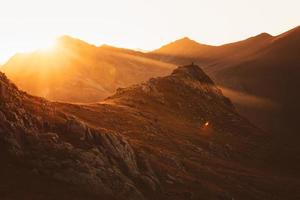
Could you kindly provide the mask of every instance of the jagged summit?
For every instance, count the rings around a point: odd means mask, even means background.
[[[207,116],[207,110],[211,113],[222,113],[221,111],[225,108],[229,109],[234,113],[234,109],[229,99],[225,97],[213,82],[202,70],[199,66],[192,64],[189,65],[181,66],[175,69],[170,75],[163,77],[152,78],[148,81],[143,83],[134,85],[128,88],[119,88],[116,94],[108,98],[107,100],[129,105],[134,105],[135,107],[144,106],[139,102],[144,102],[147,104],[158,103],[163,107],[179,113],[188,113],[186,117],[190,117],[190,113],[194,113],[192,117],[206,116],[208,118],[213,118],[213,116]],[[206,111],[202,110],[204,105],[207,109]],[[175,110],[177,109],[179,104],[181,109]],[[222,114],[226,115],[226,111]],[[198,110],[198,112],[194,111]]]
[[[171,76],[178,77],[188,77],[192,79],[200,81],[202,83],[213,84],[212,80],[208,77],[200,67],[192,63],[193,64],[182,66],[181,66],[177,68],[172,72]]]

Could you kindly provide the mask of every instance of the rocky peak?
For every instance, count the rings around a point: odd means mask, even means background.
[[[233,106],[229,99],[224,96],[214,83],[202,70],[199,66],[192,64],[184,66],[181,66],[174,70],[169,76],[153,78],[146,82],[141,84],[135,85],[129,88],[119,89],[115,95],[107,99],[120,102],[127,105],[138,106],[143,106],[143,104],[150,104],[157,102],[167,108],[171,108],[174,112],[178,112],[182,113],[184,109],[188,114],[193,110],[201,109],[204,105],[212,112],[219,112],[225,107],[234,110]],[[182,106],[178,107],[178,105],[186,105]],[[202,112],[200,110],[197,115]],[[217,106],[211,106],[213,105],[219,105]],[[173,108],[179,108],[178,110]]]
[[[199,66],[195,65],[192,62],[192,64],[184,66],[181,66],[175,69],[171,75],[171,77],[184,78],[188,78],[192,80],[198,81],[202,83],[211,84],[213,85],[213,83],[211,79],[207,76]]]

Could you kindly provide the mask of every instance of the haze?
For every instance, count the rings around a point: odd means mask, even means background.
[[[147,1],[143,0],[122,0],[99,1],[87,0],[83,1],[55,0],[48,1],[32,0],[22,1],[10,0],[0,2],[0,63],[4,63],[8,58],[17,52],[29,51],[49,46],[56,37],[67,34],[80,38],[94,44],[99,45],[104,43],[121,47],[132,48],[138,48],[148,50],[156,48],[161,45],[184,36],[188,36],[202,43],[217,45],[243,39],[261,32],[266,32],[275,35],[298,25],[300,21],[300,14],[299,10],[300,4],[299,0],[271,1],[252,0],[247,1],[235,0],[220,1],[214,0],[166,0],[162,1],[156,0]]]

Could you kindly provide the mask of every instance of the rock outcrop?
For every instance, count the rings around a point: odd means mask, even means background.
[[[0,87],[1,91],[0,97],[1,101],[0,110],[0,135],[1,149],[13,158],[24,164],[36,174],[46,176],[61,181],[83,187],[87,190],[96,193],[103,193],[117,198],[134,199],[144,199],[142,193],[137,189],[133,180],[143,176],[137,165],[136,154],[128,141],[122,136],[115,132],[102,129],[101,130],[93,128],[75,117],[66,115],[56,110],[54,106],[49,102],[41,98],[31,96],[18,90],[16,86],[13,84],[1,73]]]

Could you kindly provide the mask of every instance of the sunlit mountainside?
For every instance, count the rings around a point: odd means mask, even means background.
[[[172,69],[172,65],[137,55],[115,50],[106,46],[97,47],[76,39],[66,36],[59,38],[55,47],[46,51],[42,50],[27,54],[18,54],[11,58],[1,69],[22,89],[32,94],[45,97],[51,100],[74,102],[96,102],[114,93],[118,87],[124,87],[149,79],[149,78],[168,74]]]
[[[300,176],[299,172],[300,162],[299,129],[300,97],[299,91],[300,81],[300,26],[277,36],[263,33],[245,40],[219,46],[202,44],[186,37],[165,45],[153,51],[144,52],[104,45],[96,46],[68,36],[61,36],[52,48],[39,50],[29,53],[17,54],[1,67],[0,78],[0,176],[0,199],[73,199],[85,199],[172,200],[222,199],[226,200],[241,199],[257,200],[266,199],[300,199]]]

